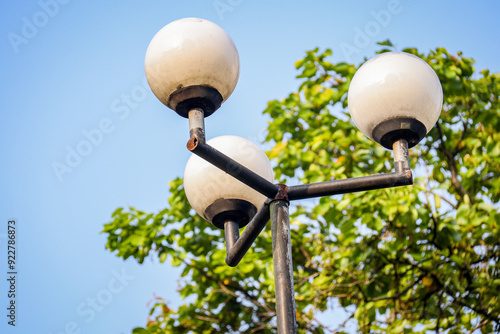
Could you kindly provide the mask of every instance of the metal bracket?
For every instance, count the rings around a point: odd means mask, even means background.
[[[394,172],[390,173],[292,186],[281,184],[275,185],[212,147],[205,142],[203,111],[197,109],[189,111],[190,129],[190,138],[186,147],[192,152],[262,194],[269,198],[253,217],[241,235],[239,235],[240,222],[236,220],[231,216],[226,216],[223,224],[225,235],[227,256],[225,260],[228,266],[236,267],[266,225],[270,218],[272,219],[273,257],[275,275],[276,309],[279,333],[296,333],[296,327],[291,250],[291,243],[288,205],[291,200],[319,197],[400,186],[411,185],[413,181],[409,161],[408,142],[403,138],[393,143],[394,159]]]

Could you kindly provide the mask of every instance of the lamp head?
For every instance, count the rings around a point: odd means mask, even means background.
[[[146,76],[151,89],[157,98],[168,107],[174,110],[180,115],[187,118],[189,110],[196,108],[204,109],[205,117],[216,111],[220,106],[232,93],[237,83],[239,75],[239,57],[236,47],[227,33],[217,25],[207,20],[196,18],[185,18],[170,23],[161,29],[153,38],[146,52],[145,65]]]
[[[441,111],[443,100],[442,88],[438,77],[432,68],[423,60],[413,55],[402,52],[387,52],[370,59],[359,68],[351,81],[348,93],[348,104],[352,118],[356,125],[366,136],[379,143],[386,148],[391,149],[394,142],[400,139],[406,139],[409,147],[413,147],[420,142],[436,123]]]
[[[245,226],[255,214],[257,210],[265,203],[266,197],[198,156],[193,154],[188,161],[184,174],[184,187],[187,198],[194,210],[202,217],[211,222],[217,227],[223,229],[225,221],[229,219],[239,222],[240,227]],[[273,174],[271,165],[265,153],[256,145],[247,139],[235,136],[222,136],[211,139],[206,143],[269,181],[273,183]]]

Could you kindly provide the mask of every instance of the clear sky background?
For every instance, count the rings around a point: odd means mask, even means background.
[[[476,67],[500,72],[500,1],[412,1],[408,0],[358,1],[253,1],[247,0],[183,1],[161,0],[138,1],[27,0],[22,1],[1,1],[0,7],[0,333],[89,333],[130,333],[133,327],[145,325],[149,301],[154,293],[167,299],[173,307],[181,303],[176,293],[178,270],[151,260],[141,266],[132,260],[123,261],[104,249],[106,238],[98,233],[117,207],[131,205],[146,211],[158,211],[166,205],[169,181],[182,173],[190,153],[184,148],[188,137],[188,122],[162,105],[144,85],[144,56],[151,37],[168,22],[185,17],[201,17],[217,23],[232,37],[239,51],[241,67],[239,82],[233,94],[220,110],[206,120],[207,138],[231,133],[260,143],[267,120],[261,113],[269,100],[284,97],[299,86],[293,63],[314,47],[334,49],[333,62],[347,60],[357,64],[380,48],[375,43],[390,38],[399,48],[418,47],[422,52],[440,46],[476,59]],[[7,326],[7,222],[10,218],[17,221],[17,327]],[[335,323],[341,315],[332,312],[329,321]],[[73,152],[79,150],[85,154],[78,159]]]

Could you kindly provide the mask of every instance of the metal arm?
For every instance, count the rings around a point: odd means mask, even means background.
[[[290,200],[294,200],[326,196],[407,185],[413,184],[409,161],[408,143],[404,140],[398,140],[393,144],[394,158],[394,172],[355,178],[292,186],[280,185],[273,184],[212,147],[205,142],[203,111],[198,109],[194,109],[189,112],[190,130],[190,139],[187,145],[189,150],[237,179],[255,190],[268,197],[265,203],[254,216],[240,237],[239,232],[239,223],[231,219],[226,221],[224,225],[227,252],[226,263],[233,267],[238,264],[271,218],[272,222],[273,259],[275,276],[276,310],[279,333],[296,333],[295,304],[293,282],[293,268],[291,254],[291,243],[288,206]]]
[[[193,110],[189,112],[190,120],[190,128],[191,138],[188,142],[188,149],[199,156],[267,197],[271,200],[276,198],[279,192],[281,197],[287,197],[290,201],[295,200],[335,195],[363,191],[409,185],[413,183],[412,175],[409,165],[408,143],[404,140],[397,141],[393,144],[395,172],[354,178],[285,187],[280,187],[270,182],[207,144],[203,138],[197,136],[204,133],[202,111]],[[266,224],[269,219],[269,200],[256,214],[240,238],[233,224],[226,224],[227,228],[226,234],[227,252],[226,263],[231,266],[236,266],[251,246]]]
[[[278,187],[262,177],[214,148],[194,135],[187,143],[187,147],[189,150],[235,178],[269,198],[274,198],[278,191]]]
[[[380,174],[354,178],[329,181],[303,185],[289,186],[288,195],[289,200],[294,200],[335,195],[363,191],[386,188],[409,185],[413,184],[412,174],[409,166],[408,153],[408,143],[404,140],[400,140],[395,142],[393,146],[394,150],[395,173]]]
[[[237,235],[238,231],[234,232],[230,232],[225,230],[227,255],[225,260],[227,265],[234,267],[238,265],[238,264],[246,253],[262,230],[263,230],[270,218],[269,204],[270,202],[268,199],[259,210],[248,225],[240,237]],[[228,239],[228,233],[233,234]]]
[[[377,189],[387,188],[412,184],[412,180],[411,173],[406,174],[400,173],[389,173],[355,178],[329,181],[303,185],[291,186],[289,188],[288,196],[290,200],[294,200],[327,196]]]

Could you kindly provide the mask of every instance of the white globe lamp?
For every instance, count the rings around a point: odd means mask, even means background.
[[[145,60],[145,71],[148,82],[155,96],[164,104],[182,116],[187,118],[189,110],[196,108],[204,109],[205,117],[216,111],[220,106],[232,93],[237,83],[239,75],[239,57],[236,47],[227,33],[217,25],[207,20],[196,18],[185,18],[170,23],[161,29],[153,38],[147,50]]]
[[[192,155],[187,163],[184,174],[184,184],[185,192],[189,202],[195,211],[202,217],[211,222],[216,226],[223,229],[225,221],[229,219],[239,222],[240,228],[246,225],[265,202],[266,197],[220,169],[196,155]],[[273,181],[273,174],[271,165],[265,153],[254,143],[244,138],[229,135],[213,138],[206,143],[272,183]],[[228,168],[232,168],[228,163]]]
[[[442,88],[438,77],[432,68],[423,60],[413,55],[402,52],[387,52],[370,59],[359,68],[351,81],[348,93],[348,105],[352,118],[356,125],[366,136],[379,143],[386,148],[391,149],[394,142],[404,138],[408,143],[408,147],[412,147],[419,143],[432,128],[438,119],[442,108],[443,98]]]

